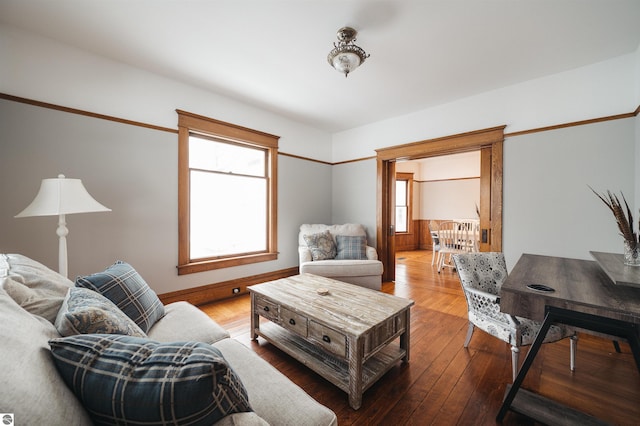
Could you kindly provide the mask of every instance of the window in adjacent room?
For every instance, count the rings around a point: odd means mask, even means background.
[[[395,223],[395,233],[407,233],[410,231],[411,215],[411,188],[413,180],[413,174],[409,173],[398,173],[396,176],[396,192],[395,199],[396,197],[395,216],[396,214]]]
[[[178,110],[179,120],[179,274],[183,274],[277,259],[276,198],[276,176],[278,137]]]

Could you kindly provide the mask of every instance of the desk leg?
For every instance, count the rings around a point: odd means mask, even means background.
[[[637,324],[616,319],[580,312],[550,306],[546,306],[546,310],[551,316],[552,322],[555,322],[571,326],[578,327],[626,339],[630,346],[638,371],[640,371],[640,336]]]
[[[497,422],[501,422],[509,409],[519,389],[541,346],[552,323],[552,319],[550,313],[547,313],[540,329],[531,347],[528,352],[522,367],[519,372],[503,402],[500,410],[496,418]]]
[[[621,337],[627,339],[631,348],[637,368],[640,372],[640,339],[637,326],[636,324],[614,319],[564,309],[551,306],[547,306],[545,317],[541,328],[524,362],[522,367],[504,401],[496,418],[497,422],[501,422],[509,409],[513,400],[525,377],[550,327],[554,323],[559,323],[595,331],[610,335]]]

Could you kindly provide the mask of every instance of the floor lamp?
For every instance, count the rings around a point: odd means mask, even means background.
[[[59,273],[67,278],[67,251],[66,238],[68,231],[65,218],[65,214],[111,211],[110,209],[97,202],[86,190],[80,179],[68,179],[62,174],[55,178],[43,179],[38,194],[28,207],[14,217],[18,218],[38,216],[59,216],[57,234],[59,238]]]

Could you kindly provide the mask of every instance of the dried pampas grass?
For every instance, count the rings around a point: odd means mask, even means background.
[[[622,199],[624,203],[624,209],[616,195],[607,190],[606,195],[601,195],[589,186],[589,187],[609,208],[613,213],[619,229],[624,239],[629,245],[631,249],[636,250],[639,244],[639,241],[637,235],[633,229],[633,218],[631,210],[628,205],[623,193],[621,192]]]

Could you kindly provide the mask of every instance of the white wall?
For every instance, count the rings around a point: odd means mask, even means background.
[[[86,188],[98,201],[111,208],[111,212],[67,216],[68,228],[69,277],[73,279],[77,276],[99,271],[117,260],[130,262],[157,292],[164,293],[297,266],[298,262],[297,242],[299,225],[311,221],[324,223],[331,221],[331,165],[280,155],[278,159],[278,231],[279,253],[278,260],[200,273],[177,276],[177,134],[83,116],[0,99],[0,153],[0,200],[0,252],[23,253],[57,270],[57,254],[56,217],[13,218],[35,198],[42,177],[54,177],[62,172],[68,177],[81,178]]]
[[[326,133],[284,118],[275,114],[230,99],[214,93],[79,50],[75,48],[0,24],[0,48],[1,66],[0,92],[87,111],[170,128],[177,128],[176,108],[280,136],[279,151],[324,161],[331,161],[330,135]]]
[[[634,111],[639,103],[634,89],[638,79],[636,67],[636,55],[629,54],[603,62],[488,92],[403,116],[392,118],[342,132],[333,135],[333,161],[338,162],[375,155],[375,149],[503,125],[507,124],[506,133],[606,116]]]
[[[480,202],[480,151],[434,157],[413,161],[401,161],[396,164],[396,172],[414,173],[414,197],[413,219],[418,220],[432,219],[443,220],[477,218],[476,209]]]
[[[480,202],[480,180],[479,179],[451,180],[432,182],[420,182],[420,188],[421,198],[420,215],[414,219],[453,220],[460,219],[477,219],[476,208]]]
[[[369,245],[376,247],[376,195],[377,167],[375,159],[336,165],[332,167],[332,223],[361,223],[366,227]]]
[[[473,151],[464,153],[433,157],[419,160],[420,168],[420,174],[419,179],[423,181],[427,181],[451,179],[470,178],[476,178],[480,176],[480,151]]]
[[[600,63],[489,92],[414,113],[331,135],[227,98],[4,26],[0,26],[0,92],[74,108],[172,128],[177,126],[176,108],[208,116],[281,136],[280,151],[319,160],[338,162],[374,156],[374,149],[506,124],[506,133],[634,111],[640,102],[640,51]],[[145,217],[161,214],[160,222],[172,225],[156,232],[166,232],[167,245],[147,244],[144,251],[138,250],[140,238],[134,230],[116,241],[130,253],[144,257],[145,267],[154,272],[153,262],[162,262],[157,278],[159,292],[171,291],[297,265],[295,249],[298,222],[308,217],[323,221],[343,222],[356,221],[366,225],[371,238],[375,238],[376,208],[376,160],[345,163],[332,167],[316,163],[311,167],[299,159],[282,159],[279,242],[281,253],[279,261],[181,277],[176,276],[173,269],[178,254],[174,233],[176,204],[174,173],[175,155],[162,141],[157,148],[150,140],[142,151],[151,155],[134,162],[139,169],[127,177],[156,172],[160,163],[168,166],[163,170],[170,178],[151,188],[156,197],[153,207],[137,204],[126,215]],[[559,151],[556,157],[531,151],[526,157],[519,153],[519,141],[530,141],[528,136],[508,138],[505,144],[505,173],[504,228],[505,250],[511,263],[523,251],[543,248],[548,240],[541,235],[522,235],[520,222],[533,213],[521,211],[522,199],[529,191],[539,197],[556,191],[556,181],[585,182],[589,179],[596,188],[621,189],[632,195],[629,202],[638,206],[640,195],[630,182],[637,182],[640,165],[640,125],[637,118],[610,123],[616,139],[602,133],[599,139],[588,139],[587,159],[572,151],[584,149],[575,136],[598,126],[568,129],[551,145]],[[101,161],[100,155],[118,156],[106,146],[93,144],[89,141],[75,141],[64,157],[55,155],[44,157],[56,147],[42,145],[16,153],[21,168],[16,175],[3,174],[2,200],[11,199],[14,205],[2,213],[0,230],[18,226],[12,216],[24,207],[13,191],[18,188],[23,198],[26,187],[37,187],[39,180],[61,165],[75,167],[81,178],[87,179],[92,170],[90,161]],[[586,241],[584,227],[565,226],[569,218],[579,217],[583,225],[593,227],[605,220],[600,206],[593,209],[593,198],[582,195],[560,210],[562,221],[545,220],[543,230],[576,243],[555,252],[582,256],[590,247],[614,250],[619,238],[607,231]],[[121,203],[109,177],[93,180],[104,187],[96,189],[96,198],[107,203]],[[35,225],[24,234],[32,246],[39,243],[50,227]],[[541,144],[548,143],[549,131],[537,134]],[[46,168],[32,166],[34,158],[48,163]],[[101,213],[81,218],[96,224]],[[74,158],[77,149],[90,150],[86,156]],[[619,166],[618,155],[635,163]],[[153,149],[159,149],[159,164],[154,165]],[[543,210],[548,204],[538,202],[530,208]],[[12,141],[1,135],[2,150]],[[574,187],[561,186],[571,195]],[[535,173],[549,178],[532,179]],[[164,208],[158,208],[156,203],[165,201]],[[112,233],[115,227],[112,223],[106,232]],[[43,137],[38,143],[47,144],[47,138]],[[167,195],[158,190],[161,184]]]
[[[510,269],[522,252],[542,252],[573,257],[589,258],[588,250],[622,251],[620,238],[614,229],[599,228],[610,218],[585,190],[587,184],[600,189],[623,190],[631,206],[640,204],[637,186],[640,165],[638,121],[637,117],[598,125],[572,127],[561,131],[536,133],[532,135],[509,138],[505,141],[503,220],[503,247]],[[343,161],[375,154],[375,149],[507,124],[506,133],[632,112],[638,107],[638,52],[600,63],[489,92],[404,116],[393,118],[333,135],[333,161]],[[602,128],[610,128],[613,134],[590,132]],[[534,143],[530,149],[527,141],[539,141],[540,147]],[[334,176],[334,189],[342,184]]]
[[[630,118],[509,138],[505,141],[504,154],[504,177],[503,248],[509,265],[513,266],[522,253],[534,253],[587,259],[591,258],[589,251],[597,251],[622,253],[623,240],[619,235],[613,215],[588,187],[592,187],[599,192],[610,190],[618,194],[623,193],[630,203],[634,188],[634,119]]]
[[[57,244],[55,218],[13,218],[35,196],[41,179],[63,173],[70,177],[81,178],[92,195],[113,212],[69,216],[69,277],[95,272],[120,259],[131,263],[159,294],[298,266],[297,235],[300,224],[311,221],[327,223],[331,221],[331,165],[279,155],[278,260],[177,277],[177,135],[3,100],[0,147],[0,252],[18,252],[28,255],[57,271]],[[0,92],[16,96],[173,129],[177,128],[177,108],[280,136],[280,152],[326,161],[331,158],[330,135],[262,110],[162,77],[4,26],[0,26]]]

